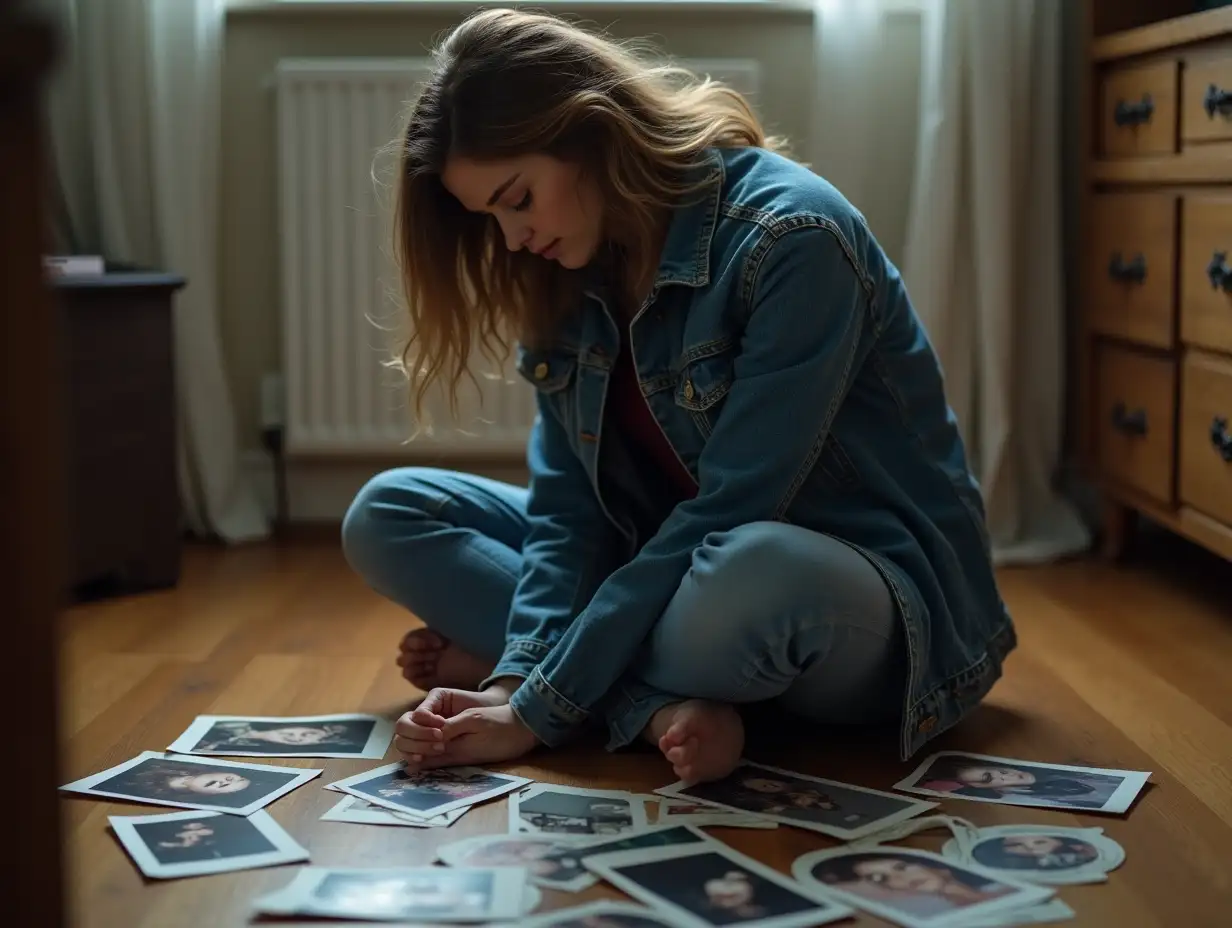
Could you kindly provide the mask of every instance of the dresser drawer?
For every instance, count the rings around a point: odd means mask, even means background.
[[[1092,228],[1088,255],[1090,288],[1088,294],[1089,324],[1094,331],[1164,348],[1171,348],[1175,340],[1175,290],[1177,223],[1177,196],[1164,194],[1117,194],[1098,194],[1092,198]]]
[[[1171,504],[1173,495],[1175,423],[1176,409],[1175,367],[1172,361],[1130,348],[1108,343],[1096,345],[1095,363],[1096,403],[1095,440],[1098,468],[1104,477],[1117,484],[1137,490],[1165,504]]]
[[[1179,65],[1175,60],[1151,65],[1114,69],[1104,75],[1101,85],[1101,151],[1107,157],[1157,156],[1176,153],[1177,147],[1177,106]]]
[[[1181,305],[1181,339],[1189,344],[1232,353],[1232,196],[1189,196],[1184,199],[1183,212],[1180,281]]]
[[[1179,495],[1182,501],[1191,507],[1232,525],[1232,359],[1189,354],[1183,365],[1181,390],[1180,461]]]
[[[1228,51],[1227,57],[1189,63],[1183,75],[1181,97],[1181,136],[1186,143],[1232,140],[1232,51]]]

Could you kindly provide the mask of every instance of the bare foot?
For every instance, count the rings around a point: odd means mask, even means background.
[[[644,736],[661,750],[678,778],[690,784],[721,779],[733,772],[742,755],[744,746],[743,720],[732,705],[694,699],[666,706],[658,711],[644,730]]]
[[[494,665],[463,650],[435,631],[424,627],[409,631],[399,644],[400,652],[396,662],[402,669],[402,675],[414,686],[424,692],[439,687],[475,690],[491,672]]]

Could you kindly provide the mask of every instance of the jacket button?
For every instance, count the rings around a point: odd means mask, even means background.
[[[693,401],[695,394],[695,390],[692,381],[686,380],[684,386],[684,396],[687,401]]]
[[[928,716],[920,721],[918,727],[918,731],[922,733],[926,733],[934,729],[938,720],[936,716]]]
[[[539,362],[535,367],[533,373],[536,380],[543,380],[548,376],[549,370],[549,365],[545,362]]]

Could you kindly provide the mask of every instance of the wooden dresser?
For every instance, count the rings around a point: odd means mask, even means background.
[[[1093,0],[1088,5],[1089,38],[1085,73],[1089,117],[1083,127],[1084,170],[1080,272],[1080,340],[1077,349],[1079,416],[1083,462],[1106,496],[1105,552],[1114,557],[1122,551],[1139,514],[1232,560],[1232,5],[1195,14],[1196,2]]]

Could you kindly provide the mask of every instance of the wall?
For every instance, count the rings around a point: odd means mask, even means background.
[[[222,190],[220,244],[223,340],[244,448],[258,448],[260,377],[280,367],[278,242],[276,224],[276,179],[273,96],[268,83],[278,59],[288,56],[418,56],[465,13],[465,3],[452,12],[441,3],[407,3],[400,10],[366,3],[348,11],[343,4],[328,4],[318,10],[262,4],[259,8],[232,10],[227,20],[223,85]],[[812,14],[799,8],[750,11],[747,4],[707,4],[704,11],[665,3],[659,10],[642,3],[621,14],[615,4],[585,7],[580,18],[604,27],[617,37],[649,39],[676,58],[754,58],[762,62],[761,93],[755,104],[772,131],[792,137],[797,151],[807,158],[814,63]],[[886,180],[862,207],[892,257],[900,255],[915,146],[919,29],[918,18],[905,14],[892,17],[877,110],[871,114],[881,134],[877,171]],[[305,504],[316,516],[329,517],[356,484],[357,476],[334,476],[332,498]],[[569,15],[567,4],[551,4]],[[377,465],[367,464],[359,469],[369,473]]]

